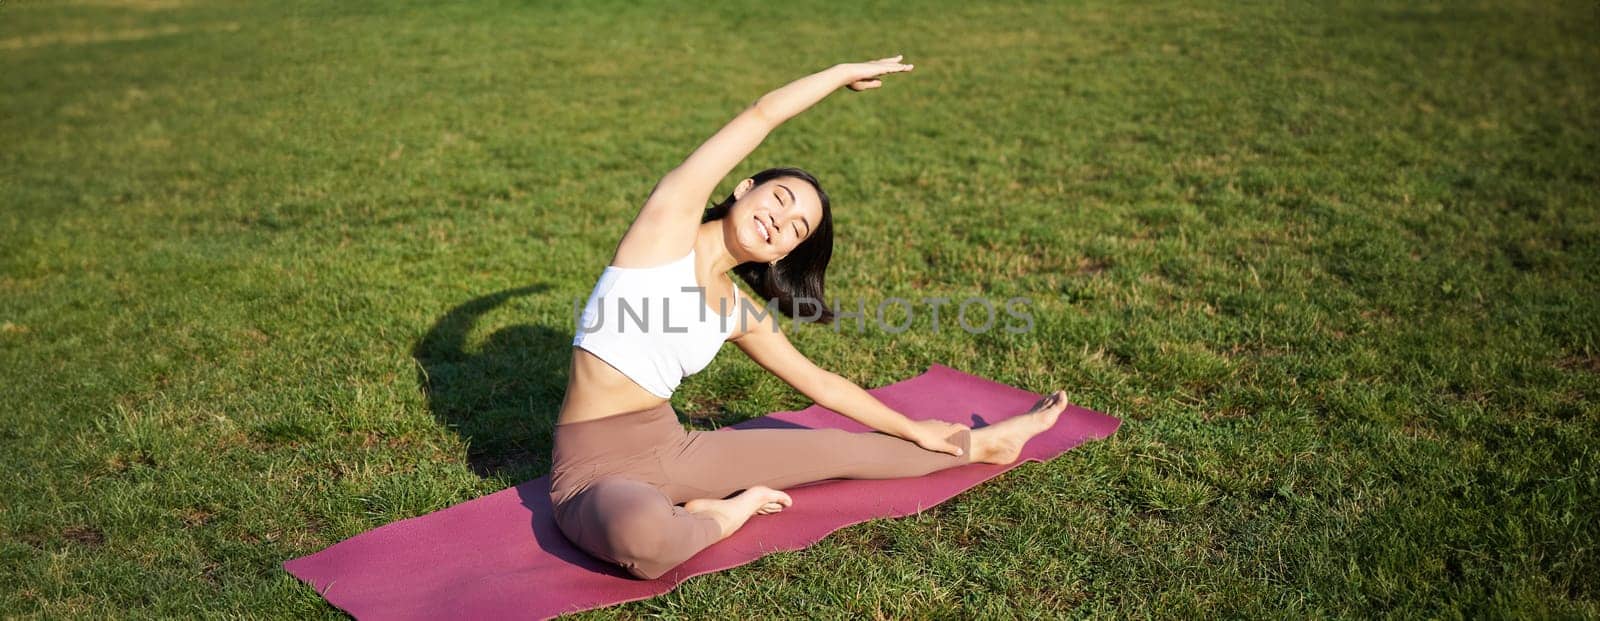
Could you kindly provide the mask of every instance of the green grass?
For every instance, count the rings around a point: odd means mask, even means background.
[[[818,363],[869,386],[907,378],[936,361],[1039,392],[1064,386],[1081,403],[1127,420],[1114,438],[1011,473],[917,517],[851,527],[810,548],[690,581],[670,595],[595,612],[593,617],[806,617],[1217,616],[1600,617],[1600,310],[1600,16],[1590,3],[1162,3],[735,4],[719,11],[656,3],[35,1],[0,1],[0,542],[0,616],[339,616],[278,564],[392,520],[433,511],[543,474],[566,367],[573,299],[585,296],[631,215],[660,174],[764,90],[832,63],[904,52],[918,70],[872,94],[839,94],[778,131],[738,172],[798,164],[819,175],[834,198],[839,239],[829,294],[843,298],[1029,296],[1036,325],[1031,334],[932,332],[925,316],[906,334],[801,328],[791,338]],[[730,348],[673,399],[685,416],[725,422],[807,402]]]

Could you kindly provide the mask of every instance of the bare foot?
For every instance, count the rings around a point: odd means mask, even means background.
[[[985,427],[971,431],[972,462],[1006,464],[1014,462],[1029,439],[1053,426],[1067,405],[1065,391],[1058,391],[1041,399],[1027,412]]]
[[[686,502],[683,508],[692,513],[707,514],[717,521],[721,527],[721,536],[726,537],[739,529],[752,516],[758,514],[765,515],[779,512],[792,504],[792,499],[783,492],[763,486],[756,486],[747,489],[734,497],[726,499],[697,499]]]

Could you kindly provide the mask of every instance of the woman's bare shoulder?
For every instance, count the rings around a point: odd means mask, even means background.
[[[609,264],[616,267],[635,268],[661,265],[682,257],[693,247],[699,226],[699,218],[685,218],[682,212],[671,210],[652,210],[648,203],[639,213],[621,238]]]

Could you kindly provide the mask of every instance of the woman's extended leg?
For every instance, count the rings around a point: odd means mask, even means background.
[[[911,442],[881,433],[855,433],[838,430],[780,429],[727,430],[689,433],[677,448],[664,451],[660,457],[666,480],[660,481],[663,491],[675,502],[709,498],[714,499],[758,485],[781,489],[832,478],[877,479],[913,477],[972,462],[1009,463],[1015,460],[1027,440],[1052,426],[1065,406],[1065,394],[1058,393],[1041,400],[1031,410],[991,426],[953,434],[947,440],[964,450],[961,456],[927,450]]]
[[[721,498],[733,492],[757,486],[784,489],[811,482],[834,478],[879,479],[914,477],[970,462],[970,431],[960,431],[948,439],[964,450],[962,456],[930,451],[902,439],[879,433],[857,433],[828,429],[757,429],[691,432],[676,450],[662,453],[663,491],[675,502],[709,498]]]

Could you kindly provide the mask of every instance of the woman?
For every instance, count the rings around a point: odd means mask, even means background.
[[[623,238],[590,297],[576,334],[567,389],[554,436],[551,497],[559,529],[581,549],[622,566],[639,578],[653,579],[739,528],[753,515],[777,512],[793,503],[780,489],[827,478],[906,478],[972,462],[1011,463],[1028,439],[1053,425],[1066,403],[1061,391],[1043,399],[1029,412],[978,430],[945,422],[909,420],[846,379],[817,367],[791,346],[771,313],[753,313],[726,272],[733,269],[782,314],[799,316],[804,302],[822,300],[823,275],[833,247],[829,201],[815,177],[795,169],[772,169],[740,182],[723,204],[702,212],[715,186],[775,128],[842,86],[858,92],[879,87],[883,75],[913,70],[898,57],[838,65],[783,86],[758,99],[659,181]],[[835,430],[785,429],[685,432],[667,400],[683,377],[705,368],[725,340],[733,342],[756,362],[820,404],[881,432],[851,433]]]

